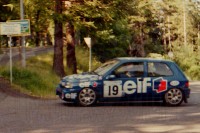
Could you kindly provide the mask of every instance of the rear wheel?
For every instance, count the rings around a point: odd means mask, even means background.
[[[165,103],[170,106],[179,106],[183,101],[183,96],[184,98],[183,93],[180,89],[174,88],[172,89],[171,89],[165,93],[164,102]]]
[[[80,105],[83,106],[90,106],[95,104],[96,102],[96,94],[94,90],[89,88],[85,88],[81,90],[78,96],[78,100]]]

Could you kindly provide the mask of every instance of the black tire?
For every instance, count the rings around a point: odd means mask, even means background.
[[[96,93],[93,89],[89,88],[84,88],[79,92],[78,97],[78,103],[82,106],[86,106],[84,107],[88,106],[91,106],[95,104],[97,99]]]
[[[182,90],[177,88],[173,88],[169,90],[165,93],[164,98],[164,104],[170,106],[177,106],[181,105],[182,101],[183,103],[184,96],[182,91],[180,91]]]

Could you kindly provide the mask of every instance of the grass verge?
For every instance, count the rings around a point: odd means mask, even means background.
[[[55,88],[59,81],[59,77],[52,71],[52,59],[53,54],[49,53],[50,54],[41,55],[30,58],[27,61],[27,66],[26,68],[22,68],[18,65],[16,63],[14,68],[13,66],[13,84],[14,88],[18,90],[23,93],[33,96],[43,98],[55,98]],[[0,75],[2,75],[4,77],[9,78],[10,74],[8,67],[2,67],[0,70]]]
[[[26,68],[22,68],[19,64],[14,64],[13,71],[13,88],[14,88],[21,92],[35,97],[44,98],[56,98],[55,91],[55,89],[60,80],[60,78],[52,71],[53,57],[53,53],[46,53],[44,54],[29,58],[26,63]],[[88,65],[89,53],[86,48],[81,47],[77,46],[76,51],[77,64],[78,72],[80,73],[88,70]],[[8,79],[10,78],[9,66],[5,66],[7,67],[1,67],[0,70],[0,76],[2,76]],[[97,61],[95,57],[93,57],[92,60],[93,68],[95,68],[101,64]],[[66,62],[64,58],[64,64]],[[66,69],[66,73],[68,73]]]

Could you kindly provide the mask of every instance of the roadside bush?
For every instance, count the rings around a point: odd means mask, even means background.
[[[19,90],[27,94],[40,97],[53,97],[55,88],[55,85],[53,81],[55,78],[49,77],[47,76],[51,76],[49,74],[47,75],[42,75],[45,73],[40,71],[39,73],[34,71],[34,70],[29,69],[25,69],[18,67],[13,67],[13,82],[17,87]],[[8,69],[4,69],[1,73],[2,76],[5,77],[9,78],[10,76],[10,72]],[[46,76],[47,78],[48,80],[46,80]],[[56,75],[53,76],[56,77]]]
[[[193,49],[191,45],[188,45],[188,46],[184,48],[183,47],[181,48],[177,48],[177,46],[174,50],[174,61],[177,62],[177,63],[183,70],[189,78],[189,79],[194,80],[200,80],[200,72],[199,74],[200,70],[200,50],[195,52],[194,53]]]
[[[175,61],[180,67],[184,72],[190,80],[200,80],[200,50],[195,52],[194,53],[193,48],[191,45],[185,46],[187,47],[182,46],[178,46],[174,45],[173,52],[174,56],[171,60]],[[169,56],[167,54],[163,55],[155,53],[149,53],[147,57],[155,58],[159,58],[168,59],[170,60]]]
[[[32,57],[27,60],[27,64],[26,68],[22,68],[20,65],[16,64],[13,65],[16,67],[13,67],[13,85],[16,86],[15,88],[19,89],[21,92],[34,96],[46,98],[55,98],[55,90],[56,86],[59,82],[60,79],[59,78],[52,70],[52,59],[53,55],[52,53],[48,53],[48,54]],[[1,67],[0,70],[0,75],[4,77],[9,79],[10,75],[10,73],[8,67]]]
[[[89,48],[81,46],[76,46],[76,54],[77,64],[78,72],[87,72],[89,68]],[[92,54],[92,71],[93,70],[102,64],[100,63],[102,62],[99,62],[95,56],[93,56],[95,54]]]
[[[195,66],[191,66],[191,67],[188,71],[188,72],[192,77],[193,80],[199,80],[200,78],[200,65],[196,66],[198,65],[193,65]]]
[[[28,58],[26,64],[27,64],[26,68],[22,68],[19,64],[14,64],[13,71],[13,82],[14,88],[19,89],[20,91],[29,95],[46,98],[54,98],[56,97],[55,93],[55,89],[60,80],[60,78],[53,72],[52,67],[53,57],[53,53],[47,53],[43,55],[39,55],[34,57]],[[76,49],[76,54],[77,62],[78,72],[88,71],[89,52],[88,48],[79,46]],[[0,76],[4,76],[3,77],[8,79],[10,78],[10,74],[9,69],[6,65],[5,67],[0,67]],[[100,65],[101,64],[93,55],[92,60],[92,68],[94,69]]]

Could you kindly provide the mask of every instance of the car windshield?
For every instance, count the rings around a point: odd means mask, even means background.
[[[103,65],[99,67],[95,70],[93,71],[99,75],[103,76],[105,74],[114,66],[120,61],[114,60],[110,60],[112,61],[108,61],[103,64]]]

